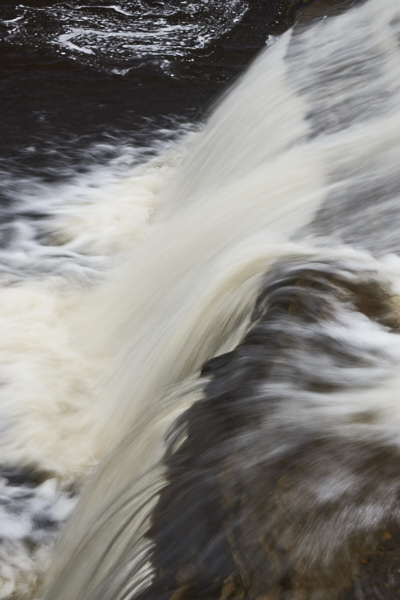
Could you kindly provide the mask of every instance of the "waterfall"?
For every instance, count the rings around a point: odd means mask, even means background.
[[[77,307],[71,326],[73,343],[106,371],[86,415],[87,430],[82,445],[100,463],[84,490],[57,545],[46,584],[48,600],[243,598],[358,598],[373,586],[399,588],[396,547],[400,512],[397,470],[400,437],[399,382],[400,339],[399,324],[400,261],[398,257],[400,122],[400,10],[395,0],[370,0],[340,14],[288,32],[263,51],[250,68],[219,102],[201,131],[190,137],[182,161],[162,191],[161,207],[147,236],[126,255],[122,265]],[[387,570],[377,559],[383,552],[387,558]]]

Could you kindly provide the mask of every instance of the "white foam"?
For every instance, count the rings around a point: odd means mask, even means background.
[[[170,56],[184,58],[190,55],[191,51],[207,46],[232,28],[243,16],[248,8],[247,0],[234,0],[224,3],[223,10],[218,0],[209,3],[201,2],[193,3],[181,2],[178,7],[170,4],[164,6],[160,3],[149,5],[145,2],[137,3],[133,12],[131,2],[122,0],[118,5],[104,6],[74,6],[67,4],[57,4],[45,7],[30,7],[18,6],[17,11],[23,13],[16,18],[22,20],[17,30],[10,21],[9,40],[19,42],[23,34],[25,46],[30,43],[36,46],[49,44],[59,48],[61,54],[101,67],[102,60],[106,59],[104,68],[108,68],[110,59],[120,61],[143,59],[162,59]],[[53,28],[43,28],[42,21],[43,14],[54,24]]]
[[[0,289],[0,419],[2,426],[1,451],[5,461],[52,471],[60,484],[83,481],[99,459],[130,431],[137,437],[125,439],[124,452],[115,451],[99,472],[75,516],[57,560],[57,568],[68,581],[68,586],[55,584],[48,598],[95,598],[132,538],[136,543],[130,566],[136,565],[138,579],[151,577],[147,556],[149,544],[143,540],[157,493],[165,483],[161,465],[167,429],[187,403],[158,420],[168,388],[197,373],[205,360],[234,346],[246,330],[262,277],[277,259],[319,260],[323,265],[334,259],[345,261],[358,272],[370,274],[395,296],[400,290],[398,259],[361,252],[329,240],[331,232],[305,229],[323,203],[346,215],[334,230],[340,240],[367,246],[369,239],[360,228],[383,207],[391,210],[391,221],[378,236],[394,251],[398,220],[397,166],[400,158],[397,24],[399,6],[392,0],[371,0],[360,7],[295,35],[286,34],[265,52],[217,108],[204,129],[187,148],[163,153],[142,165],[133,164],[123,171],[96,169],[61,186],[43,186],[25,194],[20,203],[52,215],[46,223],[19,222],[15,243],[1,253],[5,282],[13,285]],[[335,322],[319,325],[319,332],[355,351],[364,351],[371,370],[347,369],[345,382],[351,389],[348,394],[336,392],[334,405],[321,393],[294,393],[293,381],[277,384],[273,391],[296,398],[290,406],[295,423],[325,427],[338,436],[356,436],[398,444],[400,424],[397,397],[400,353],[398,335],[354,312],[341,311]],[[107,555],[109,538],[115,535],[118,511],[107,521],[113,504],[120,508],[127,493],[133,502],[121,510],[137,509],[132,478],[148,474],[151,480],[149,501],[116,554]],[[353,188],[369,191],[372,174],[381,178],[376,203],[358,203],[354,223],[344,208]],[[26,594],[24,574],[30,572],[22,557],[6,577],[21,580],[20,589]],[[80,48],[79,35],[92,30],[88,26],[72,37],[69,21],[60,41]],[[338,378],[334,363],[321,357],[324,377]],[[93,29],[93,38],[84,42],[89,49],[110,33]],[[149,52],[158,51],[152,29],[147,38]],[[287,413],[277,413],[275,422],[287,426]],[[58,520],[63,520],[69,508],[57,507]],[[176,176],[175,171],[186,151],[190,154]],[[22,520],[12,530],[21,535],[26,523]],[[363,419],[365,405],[373,418],[367,425]],[[350,70],[353,59],[359,66],[356,77]],[[98,569],[98,559],[107,566]]]

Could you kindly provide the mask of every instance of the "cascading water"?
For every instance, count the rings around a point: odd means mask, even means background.
[[[398,131],[398,8],[394,2],[372,2],[284,37],[262,56],[218,108],[192,148],[165,201],[168,213],[143,245],[141,254],[127,263],[100,301],[102,321],[111,323],[106,339],[117,361],[107,387],[96,437],[103,449],[124,435],[124,441],[105,459],[83,495],[56,552],[48,598],[178,598],[335,597],[369,587],[367,563],[380,544],[388,544],[396,532],[398,487],[395,468],[398,442],[397,373],[400,349],[398,322],[399,265],[396,242],[398,193],[396,166],[400,151]],[[388,547],[389,573],[375,566],[376,585],[396,587],[394,550]],[[195,376],[203,362],[215,355],[222,355],[208,364],[199,380]],[[167,389],[188,377],[192,379],[165,398]],[[121,297],[127,298],[127,307],[121,310]]]
[[[220,101],[201,131],[187,130],[146,161],[142,151],[124,147],[101,171],[97,168],[56,185],[41,184],[18,195],[21,216],[28,210],[47,214],[47,220],[16,220],[14,243],[2,249],[1,340],[3,464],[19,467],[18,476],[5,472],[0,520],[3,596],[60,600],[327,599],[396,598],[400,591],[399,479],[400,249],[398,239],[400,188],[397,172],[400,155],[400,9],[395,0],[370,0],[334,16],[295,28],[274,41]],[[50,551],[59,527],[72,511],[55,549]]]

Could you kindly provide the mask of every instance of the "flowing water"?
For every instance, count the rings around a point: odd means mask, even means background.
[[[14,135],[5,126],[6,151],[2,151],[0,366],[1,469],[0,490],[0,598],[63,600],[257,600],[334,600],[397,598],[400,592],[400,484],[397,471],[400,454],[400,178],[400,9],[397,0],[371,0],[317,14],[277,37],[267,37],[251,2],[147,2],[29,3],[9,8],[2,22],[8,51],[31,79],[35,106],[42,76],[21,60],[21,52],[39,53],[47,70],[76,68],[119,90],[157,90],[150,112],[120,120],[124,98],[111,116],[106,135],[89,109],[72,116],[70,95],[63,104],[68,137],[45,100],[36,117],[44,126]],[[200,91],[210,99],[243,66],[235,45],[250,31],[266,46],[200,123],[184,102],[168,114],[178,84],[192,98]],[[287,16],[297,7],[281,4],[274,14]],[[199,83],[195,70],[201,68],[209,84]],[[4,105],[17,103],[13,87]]]

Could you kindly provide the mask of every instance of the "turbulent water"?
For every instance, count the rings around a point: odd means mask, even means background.
[[[400,9],[397,0],[369,0],[307,20],[273,39],[255,25],[254,4],[245,2],[148,2],[29,3],[6,8],[1,22],[7,51],[18,74],[5,80],[5,109],[14,105],[21,76],[37,95],[42,78],[25,56],[42,56],[49,78],[76,66],[80,79],[64,88],[87,95],[82,72],[126,90],[155,87],[152,122],[132,119],[139,129],[127,133],[113,113],[109,130],[84,109],[73,118],[69,95],[55,113],[46,98],[36,117],[43,127],[13,134],[13,118],[5,126],[6,149],[1,153],[0,368],[0,598],[24,600],[194,600],[339,600],[397,598],[400,592],[400,484],[397,467],[400,456],[400,240]],[[217,103],[203,123],[192,120],[184,102],[178,115],[170,113],[168,94],[178,85],[190,95],[200,89],[193,70],[201,64],[211,98],[225,79],[242,68],[234,50],[246,31],[267,46]],[[288,16],[295,6],[280,4],[276,14]],[[65,121],[57,125],[56,112],[65,107]]]
[[[114,58],[126,60],[126,68],[131,68],[143,59],[149,58],[153,61],[160,61],[161,68],[168,68],[171,59],[176,60],[177,57],[189,55],[191,50],[205,47],[213,40],[231,29],[234,24],[239,21],[248,8],[247,0],[234,0],[225,4],[220,2],[204,2],[196,3],[185,0],[170,3],[137,1],[133,2],[124,0],[114,5],[104,1],[94,2],[89,0],[88,4],[57,4],[43,7],[17,5],[16,16],[4,21],[10,41],[36,46],[38,37],[42,43],[56,46],[58,52],[63,55],[69,53],[73,58],[81,60],[86,55],[92,63],[104,68],[104,59],[110,64]],[[123,74],[127,71],[120,67],[113,70],[118,74]]]

